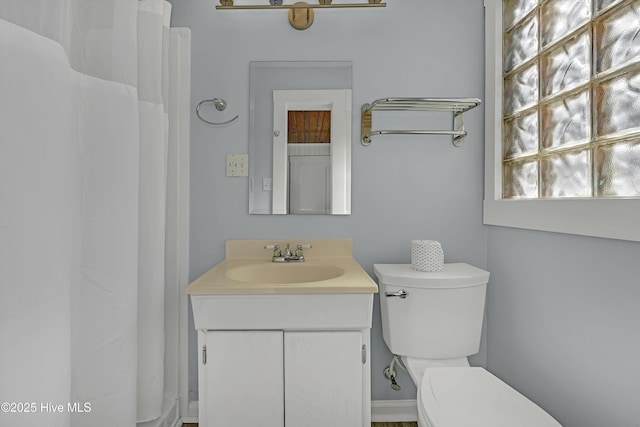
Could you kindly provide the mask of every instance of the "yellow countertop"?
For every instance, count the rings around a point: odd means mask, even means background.
[[[192,295],[267,294],[378,293],[378,286],[352,256],[352,239],[300,239],[287,241],[277,240],[230,240],[226,242],[226,259],[195,280],[187,287],[186,292]],[[297,244],[311,244],[311,249],[304,249],[305,263],[286,263],[278,264],[284,268],[298,268],[303,265],[310,266],[328,266],[342,270],[343,274],[331,279],[297,283],[270,283],[237,281],[228,277],[229,270],[245,266],[270,265],[273,251],[264,249],[266,245],[279,244],[283,249],[289,242],[294,249]]]

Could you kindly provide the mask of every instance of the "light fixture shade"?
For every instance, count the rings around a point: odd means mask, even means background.
[[[289,21],[292,26],[300,31],[308,28],[312,25],[314,17],[314,9],[325,8],[357,8],[386,7],[386,3],[381,0],[365,0],[355,3],[341,3],[333,4],[332,0],[318,0],[318,3],[311,4],[304,2],[289,3],[285,4],[282,0],[269,0],[269,4],[247,4],[235,5],[233,0],[219,0],[220,5],[216,5],[216,10],[244,10],[267,9],[289,9]]]

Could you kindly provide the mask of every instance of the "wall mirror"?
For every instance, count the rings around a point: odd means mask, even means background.
[[[250,63],[249,161],[249,214],[351,214],[351,135],[352,101],[351,97],[352,71],[352,62],[254,62]]]

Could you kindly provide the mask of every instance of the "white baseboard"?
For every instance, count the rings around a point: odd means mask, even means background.
[[[417,411],[416,400],[388,400],[384,401],[371,401],[372,422],[413,422],[417,421]],[[198,414],[198,401],[191,401],[189,404],[189,414]],[[198,423],[198,417],[189,416],[187,417],[183,416],[182,421],[186,423]]]
[[[188,406],[188,414],[183,414],[182,419],[183,423],[198,423],[198,418],[199,402],[197,401],[189,401]]]
[[[372,422],[413,422],[417,421],[417,407],[416,400],[379,400],[377,401],[372,401],[371,407],[372,417]]]

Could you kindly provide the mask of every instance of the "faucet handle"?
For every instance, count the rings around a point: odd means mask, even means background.
[[[282,255],[281,254],[280,245],[276,244],[274,245],[265,245],[264,248],[265,249],[274,251],[273,255],[274,257],[278,257]]]
[[[303,249],[308,249],[312,247],[312,245],[310,244],[298,244],[295,253],[295,255],[300,257],[303,256]]]

